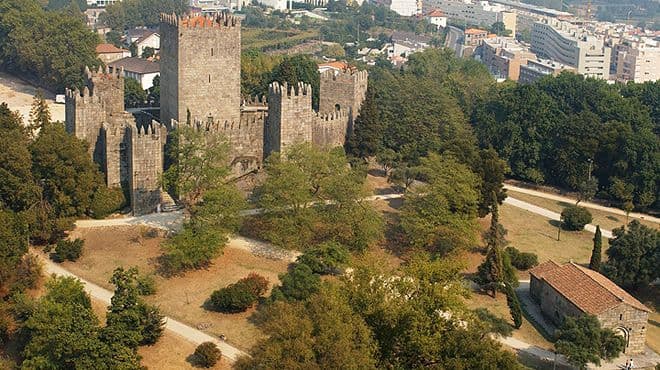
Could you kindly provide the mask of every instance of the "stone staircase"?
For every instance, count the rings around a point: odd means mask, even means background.
[[[161,212],[172,212],[178,210],[182,208],[181,206],[177,205],[175,201],[169,193],[165,191],[161,191]]]

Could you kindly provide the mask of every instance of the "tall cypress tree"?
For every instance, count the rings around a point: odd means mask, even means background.
[[[522,311],[520,303],[518,298],[512,285],[510,284],[506,284],[505,292],[507,299],[507,304],[509,308],[515,328],[520,328],[522,324]]]
[[[601,263],[602,236],[599,224],[597,226],[593,240],[593,248],[590,260],[589,268],[595,271],[599,271]]]
[[[506,242],[504,238],[504,229],[499,223],[499,214],[497,202],[495,202],[492,207],[491,224],[489,229],[484,236],[487,244],[487,253],[486,258],[482,264],[478,267],[478,283],[483,286],[486,290],[490,291],[493,297],[496,297],[497,291],[504,282],[504,259],[502,253],[502,247]]]

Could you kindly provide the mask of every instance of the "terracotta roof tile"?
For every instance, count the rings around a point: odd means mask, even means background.
[[[558,292],[584,312],[596,315],[624,303],[640,310],[650,312],[650,310],[640,302],[604,276],[594,271],[584,268],[573,263],[569,263],[552,268],[552,265],[547,262],[530,271],[531,274],[544,280]]]
[[[560,266],[560,265],[551,260],[549,260],[533,268],[528,271],[531,275],[539,279],[541,279],[546,272],[551,271]]]
[[[465,34],[473,35],[482,34],[487,34],[487,32],[488,31],[474,28],[469,28],[464,31]]]
[[[426,15],[429,17],[443,17],[445,16],[443,12],[442,11],[438,9],[435,9]]]
[[[103,43],[96,46],[96,53],[98,54],[113,53],[121,53],[126,51],[127,50],[118,48],[112,44],[107,43]]]

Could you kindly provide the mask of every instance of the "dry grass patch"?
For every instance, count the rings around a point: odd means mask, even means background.
[[[262,335],[256,326],[247,319],[253,311],[237,314],[225,314],[204,310],[204,303],[214,290],[224,287],[254,272],[267,278],[271,285],[279,283],[278,275],[287,271],[288,262],[257,257],[247,251],[228,246],[224,250],[224,254],[216,259],[207,269],[191,271],[182,276],[167,279],[156,276],[157,294],[145,297],[146,301],[160,307],[162,313],[200,329],[212,335],[226,334],[228,342],[244,350],[249,349]],[[155,269],[155,259],[161,254],[160,243],[164,240],[162,236],[154,236],[141,227],[127,226],[75,230],[75,237],[85,238],[85,245],[82,257],[77,262],[67,262],[62,264],[66,269],[79,276],[106,288],[113,289],[108,282],[114,269],[119,266],[129,267],[137,266],[142,273],[153,273]]]
[[[142,356],[142,364],[151,369],[201,369],[191,364],[192,356],[197,346],[166,330],[163,335],[156,344],[149,346],[140,346],[137,353]],[[217,370],[228,370],[232,368],[228,360],[224,356],[219,362],[210,369]]]
[[[500,222],[508,231],[506,237],[510,244],[523,252],[532,252],[538,254],[539,263],[552,259],[560,264],[571,260],[577,263],[588,263],[590,258],[593,245],[593,234],[586,231],[574,232],[562,230],[560,240],[557,242],[557,227],[550,223],[549,219],[507,204],[500,206]],[[603,237],[603,256],[608,246],[607,239]]]
[[[473,309],[480,308],[485,308],[495,315],[505,320],[510,324],[513,324],[509,310],[506,302],[506,298],[504,294],[498,294],[496,299],[487,295],[478,293],[473,293],[470,298],[466,302],[469,308]],[[542,336],[527,319],[523,315],[523,323],[521,327],[513,330],[512,337],[538,347],[550,350],[553,348],[553,344]]]
[[[571,203],[543,198],[527,194],[521,193],[515,191],[507,190],[507,193],[513,198],[533,204],[537,206],[545,208],[558,213],[561,213],[564,208],[575,204],[572,201]],[[625,216],[591,208],[587,208],[593,217],[593,221],[591,223],[595,225],[600,225],[602,229],[611,230],[623,226],[626,220]],[[645,225],[656,229],[660,228],[660,225],[646,220],[640,220],[641,223]],[[630,218],[629,221],[633,219],[634,218]]]

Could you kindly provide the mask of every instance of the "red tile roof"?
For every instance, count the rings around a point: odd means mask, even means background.
[[[428,12],[427,17],[444,17],[445,15],[442,11],[438,9],[433,9],[429,14]]]
[[[549,261],[530,270],[530,274],[545,281],[559,293],[585,313],[596,315],[624,303],[642,311],[651,312],[648,308],[624,290],[598,272],[582,267],[571,262],[560,266],[553,262]]]
[[[469,28],[464,31],[465,34],[474,35],[482,34],[486,34],[489,33],[485,30],[478,29],[474,28]]]
[[[318,64],[318,68],[327,67],[338,69],[341,70],[346,70],[350,68],[349,64],[347,62],[343,61],[335,61],[333,62],[322,63]]]
[[[112,44],[107,43],[103,43],[96,46],[96,52],[97,54],[116,53],[121,53],[126,51],[127,50],[118,48]]]

